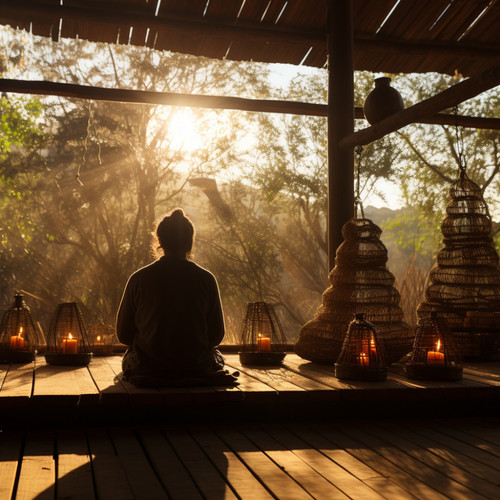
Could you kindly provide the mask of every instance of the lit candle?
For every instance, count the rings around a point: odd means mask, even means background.
[[[363,352],[359,354],[359,364],[362,366],[369,366],[369,356],[367,353]]]
[[[268,337],[264,337],[263,338],[261,334],[259,334],[257,340],[257,345],[258,351],[271,351],[271,339]]]
[[[73,338],[71,333],[69,333],[67,338],[64,338],[62,342],[62,350],[64,354],[76,354],[78,350],[78,340]]]
[[[101,342],[101,336],[97,336],[96,340],[97,342]]]
[[[376,356],[377,352],[374,336],[372,334],[370,342],[370,350],[372,355]]]
[[[11,336],[10,342],[10,346],[12,350],[23,350],[24,348],[25,339],[22,336],[23,331],[23,327],[19,327],[19,332],[17,336]]]
[[[441,341],[439,340],[438,339],[436,346],[436,350],[434,351],[428,351],[427,356],[427,363],[430,364],[444,364],[445,361],[443,352],[440,352]]]

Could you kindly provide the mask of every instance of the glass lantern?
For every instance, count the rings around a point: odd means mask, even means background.
[[[92,355],[88,334],[80,310],[75,302],[65,302],[58,305],[51,321],[47,338],[47,349],[45,355],[47,363],[55,365],[66,365],[85,366],[90,362]]]
[[[241,341],[240,360],[242,364],[265,365],[280,365],[285,356],[286,339],[277,316],[272,305],[265,302],[248,303],[245,319],[244,318]]]
[[[114,351],[114,349],[120,345],[114,328],[106,324],[101,323],[90,325],[88,329],[89,336],[92,347],[93,356],[102,356],[111,355]]]
[[[430,317],[420,319],[417,326],[415,339],[411,358],[405,368],[406,373],[408,377],[416,379],[439,380],[458,380],[462,379],[462,367],[459,351],[448,324],[444,317],[438,317],[437,312],[432,312]]]
[[[376,332],[373,324],[365,320],[365,314],[361,313],[356,313],[354,318],[349,325],[345,336],[340,354],[335,365],[335,376],[340,380],[381,381],[386,380],[387,374],[387,368],[382,344],[377,338]]]
[[[42,334],[37,328],[32,318],[31,313],[23,298],[23,294],[16,294],[12,305],[4,314],[0,326],[0,360],[11,363],[28,363],[35,359],[37,348],[43,343],[42,338]]]

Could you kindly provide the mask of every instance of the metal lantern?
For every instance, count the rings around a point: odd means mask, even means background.
[[[31,313],[24,300],[22,294],[15,294],[12,306],[4,313],[0,327],[0,357],[2,361],[14,363],[27,363],[33,361],[36,355],[36,349],[43,343],[42,339],[43,335],[38,331],[32,318]]]
[[[66,365],[85,366],[90,362],[92,355],[88,334],[80,310],[75,302],[66,302],[58,305],[51,321],[47,338],[47,349],[45,356],[47,363],[55,365]]]
[[[240,360],[242,364],[269,365],[279,365],[285,357],[285,351],[286,339],[276,314],[272,305],[265,302],[248,303],[246,316],[244,320],[241,343]]]
[[[387,372],[387,368],[385,360],[383,347],[377,338],[376,332],[373,324],[366,321],[364,313],[356,313],[354,319],[349,325],[347,331],[339,357],[335,365],[335,375],[338,379],[372,381],[381,381],[386,380]]]
[[[100,323],[101,324],[94,324],[89,326],[88,331],[90,340],[92,347],[93,356],[98,356],[111,355],[114,351],[115,348],[121,345],[118,340],[115,329],[112,326]]]
[[[411,359],[405,368],[408,377],[417,379],[440,380],[460,380],[462,377],[462,369],[459,351],[448,324],[444,317],[438,317],[437,313],[433,312],[429,318],[419,320]]]

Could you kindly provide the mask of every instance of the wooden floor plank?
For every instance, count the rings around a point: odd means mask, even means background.
[[[301,423],[289,423],[284,425],[285,428],[294,434],[299,441],[295,446],[300,449],[300,440],[307,444],[301,446],[305,450],[308,446],[317,450],[332,461],[366,484],[375,491],[379,492],[386,498],[392,498],[400,500],[410,500],[415,499],[414,495],[406,491],[390,479],[367,465],[362,461],[347,451],[340,447],[335,445],[313,430],[314,426]],[[275,435],[274,426],[270,431]]]
[[[412,435],[395,426],[389,424],[389,429],[382,423],[374,423],[369,426],[370,432],[374,432],[377,436],[409,455],[438,472],[462,485],[470,490],[469,497],[474,499],[474,495],[478,493],[483,496],[495,500],[500,498],[500,487],[496,484],[484,480],[470,472],[471,463],[461,467],[456,464],[456,460],[447,460],[438,454],[433,452],[425,447],[425,443],[418,439],[411,439]]]
[[[43,356],[37,356],[33,390],[33,400],[36,404],[43,405],[59,405],[75,406],[79,404],[84,404],[97,405],[99,402],[99,392],[86,366],[59,366],[47,364]]]
[[[118,427],[109,429],[110,435],[118,456],[135,496],[140,499],[155,500],[163,500],[168,498],[167,494],[164,490],[135,435],[130,428]]]
[[[408,387],[395,381],[372,382],[354,381],[342,381],[336,378],[333,365],[322,365],[308,362],[295,354],[287,354],[284,364],[287,368],[308,378],[319,381],[334,390],[334,394],[337,398],[355,400],[365,400],[375,396],[379,399],[390,399],[396,397],[403,392],[407,392]]]
[[[289,500],[303,500],[311,497],[299,484],[277,465],[264,453],[260,450],[247,438],[244,435],[228,426],[217,426],[215,429],[216,433],[253,473],[277,498],[281,498]]]
[[[165,426],[162,429],[168,441],[188,471],[193,480],[202,494],[206,498],[214,498],[236,499],[236,496],[225,479],[226,475],[221,475],[208,458],[199,445],[187,431],[183,430],[177,426]]]
[[[63,429],[56,431],[57,466],[57,496],[62,499],[85,500],[90,500],[95,499],[95,495],[93,483],[91,460],[84,431],[80,429],[74,430]]]
[[[98,498],[106,500],[133,500],[136,498],[130,485],[124,469],[117,455],[106,429],[102,428],[89,428],[87,432],[88,443],[93,462],[92,464],[93,474]]]
[[[410,475],[418,478],[444,495],[457,500],[485,499],[485,497],[476,493],[442,473],[425,464],[424,460],[417,459],[405,450],[400,449],[392,442],[387,441],[388,436],[384,435],[384,439],[378,436],[378,433],[371,427],[369,422],[364,421],[361,425],[349,425],[343,424],[339,425],[339,430],[361,441],[366,446],[376,451],[399,467],[402,468]]]
[[[105,405],[121,405],[129,403],[129,395],[122,383],[117,377],[115,373],[109,364],[106,358],[97,357],[92,359],[92,362],[89,364],[88,369],[93,380],[98,389],[100,396],[100,402]]]
[[[226,361],[228,365],[242,373],[253,378],[277,391],[280,397],[289,401],[305,401],[309,399],[308,391],[296,384],[293,380],[295,375],[283,368],[277,367],[263,367],[242,365],[237,357],[233,356]]]
[[[10,499],[12,495],[15,483],[15,480],[21,454],[23,437],[22,432],[18,431],[9,430],[0,432],[0,499]]]
[[[0,393],[3,385],[3,383],[10,366],[9,364],[0,364]]]
[[[468,419],[465,420],[461,419],[459,420],[446,418],[440,421],[441,428],[447,433],[453,433],[466,442],[473,443],[473,445],[497,457],[500,457],[500,433],[498,429],[500,423],[499,419],[495,419],[495,424],[490,425],[486,420],[482,419],[478,420]]]
[[[191,499],[194,500],[203,499],[187,470],[161,431],[156,427],[138,427],[137,432],[140,440],[160,480],[170,499],[177,500]]]
[[[338,423],[329,423],[317,422],[313,429],[336,446],[342,448],[374,470],[394,482],[408,493],[419,499],[446,500],[448,497],[439,493],[438,491],[430,486],[422,479],[412,474],[401,468],[399,464],[389,460],[375,449],[367,446],[359,440],[350,436],[340,429]]]
[[[26,407],[29,403],[32,394],[33,384],[33,377],[35,362],[24,364],[13,364],[9,367],[4,379],[0,393],[0,408]]]
[[[278,431],[274,427],[274,432],[270,434],[261,430],[254,425],[238,425],[239,430],[255,445],[268,456],[283,470],[287,472],[298,483],[314,498],[346,499],[350,497],[344,492],[349,491],[350,496],[361,499],[379,499],[383,498],[374,491],[367,488],[348,473],[316,450],[306,447],[296,446],[292,443],[282,444],[287,441],[284,430]],[[275,439],[276,434],[279,440]]]
[[[265,500],[273,498],[269,492],[264,487],[243,464],[236,455],[231,451],[227,445],[216,436],[214,432],[204,426],[191,426],[189,428],[189,432],[207,455],[210,460],[236,492],[239,498],[243,500]]]
[[[47,430],[27,432],[16,497],[16,500],[53,500],[55,492],[56,468],[56,464],[54,458],[54,434]]]
[[[434,453],[451,462],[488,481],[492,481],[500,483],[493,478],[500,475],[500,459],[484,452],[477,448],[451,438],[441,433],[437,432],[420,422],[403,420],[396,422],[391,422],[391,426],[395,426],[395,428],[404,428],[405,432]]]

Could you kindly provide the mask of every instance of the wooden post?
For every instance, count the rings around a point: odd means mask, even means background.
[[[354,216],[354,162],[353,147],[341,149],[339,145],[341,139],[354,132],[354,98],[353,53],[352,0],[327,0],[328,17],[327,21],[328,41],[328,65],[329,73],[328,96],[328,256],[329,270],[333,269],[336,251],[342,240],[342,228],[345,222]]]

